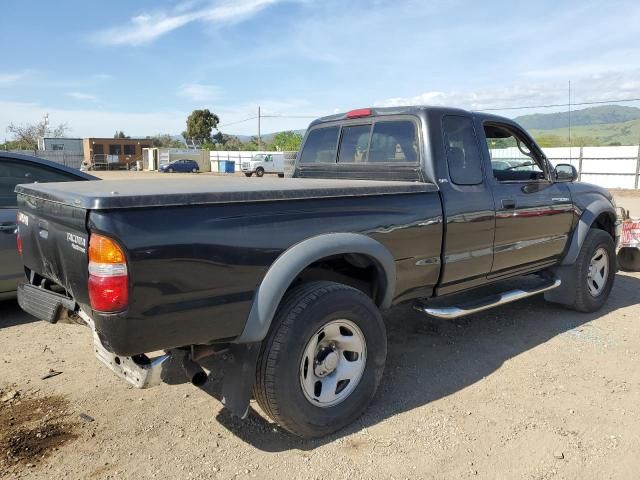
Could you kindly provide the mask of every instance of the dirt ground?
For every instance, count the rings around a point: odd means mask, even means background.
[[[261,415],[257,404],[246,422],[229,418],[218,400],[221,386],[220,359],[208,364],[213,376],[203,390],[177,381],[149,390],[135,390],[115,377],[93,357],[90,331],[82,326],[48,324],[23,314],[13,300],[0,304],[0,478],[249,478],[284,479],[383,478],[636,479],[640,466],[640,274],[619,273],[608,305],[598,314],[580,314],[547,303],[539,296],[452,322],[426,318],[404,305],[385,314],[389,337],[389,352],[386,372],[376,398],[364,416],[348,429],[320,441],[302,441],[288,435]]]

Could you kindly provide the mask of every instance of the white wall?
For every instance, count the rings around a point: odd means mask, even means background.
[[[544,153],[553,165],[560,163],[570,163],[581,172],[581,181],[600,185],[609,188],[636,188],[636,182],[640,187],[640,181],[637,180],[638,165],[640,161],[640,146],[635,145],[629,146],[577,147],[563,147],[543,148]],[[514,148],[507,148],[503,149],[492,149],[491,154],[493,159],[508,158],[517,158],[523,156]]]

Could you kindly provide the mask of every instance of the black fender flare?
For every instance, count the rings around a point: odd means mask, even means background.
[[[590,203],[583,211],[575,227],[567,252],[562,260],[561,265],[572,265],[576,260],[586,237],[595,220],[603,213],[609,213],[613,218],[615,224],[616,214],[615,209],[607,199],[603,198],[599,198]]]
[[[373,259],[383,278],[384,282],[380,304],[380,308],[388,308],[391,304],[395,290],[396,278],[395,260],[388,250],[379,242],[363,234],[351,233],[328,233],[309,238],[294,245],[281,254],[270,267],[256,291],[250,312],[242,334],[236,339],[234,343],[248,343],[261,341],[266,337],[277,308],[290,285],[303,270],[316,261],[329,256],[343,254],[360,254],[365,255]]]

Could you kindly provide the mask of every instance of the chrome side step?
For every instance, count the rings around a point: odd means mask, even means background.
[[[561,285],[561,279],[554,279],[534,289],[528,290],[524,290],[518,289],[505,292],[489,297],[478,302],[458,306],[444,307],[432,307],[422,304],[416,304],[414,307],[416,310],[434,317],[446,319],[455,319],[464,316],[493,308],[554,289]]]

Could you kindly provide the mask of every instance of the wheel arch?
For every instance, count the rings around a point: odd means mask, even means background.
[[[396,277],[395,260],[386,247],[366,235],[353,233],[331,233],[312,237],[296,244],[281,254],[271,266],[256,290],[252,306],[242,333],[236,340],[236,344],[261,341],[267,334],[278,306],[289,288],[305,269],[322,260],[344,255],[361,255],[371,260],[377,271],[376,277],[378,294],[374,299],[380,308],[388,308],[391,304],[395,289]]]
[[[605,231],[610,234],[615,242],[616,238],[616,211],[608,200],[602,198],[594,201],[585,208],[576,225],[566,254],[561,263],[563,265],[570,265],[575,262],[581,249],[588,232],[592,228],[597,228]]]

